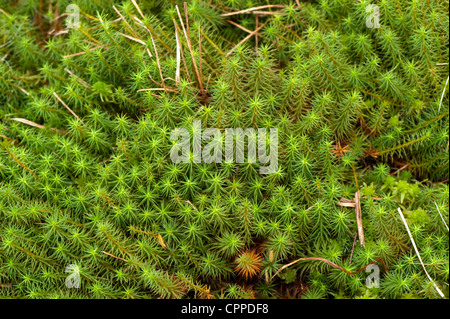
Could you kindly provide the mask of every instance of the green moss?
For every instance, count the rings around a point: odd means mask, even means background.
[[[374,1],[380,8],[380,29],[366,27],[368,1],[341,0],[300,1],[279,0],[280,7],[265,7],[266,13],[222,15],[262,5],[268,1],[188,1],[186,22],[182,1],[145,1],[136,8],[132,1],[79,1],[80,28],[67,29],[62,14],[70,1],[0,1],[0,188],[0,296],[7,298],[210,298],[276,298],[299,295],[294,286],[301,280],[307,288],[301,298],[439,298],[418,262],[396,208],[403,210],[424,263],[436,284],[448,295],[448,231],[441,218],[448,224],[448,87],[448,5],[438,1]],[[170,158],[172,129],[182,127],[195,132],[194,120],[201,120],[203,128],[278,128],[278,167],[272,175],[259,174],[259,163],[196,163],[173,163]],[[271,278],[282,266],[302,257],[324,258],[353,273],[382,257],[388,271],[380,265],[381,288],[367,289],[364,270],[353,276],[320,260],[301,261]],[[253,278],[238,275],[236,258],[248,250],[258,257]],[[350,202],[359,193],[366,246],[359,245],[355,212]],[[67,289],[65,268],[71,264],[78,265],[82,283],[79,289]],[[254,36],[238,45],[249,34],[235,24],[254,31],[258,14],[258,43]],[[184,36],[189,21],[189,42]],[[180,8],[183,26],[175,6]]]

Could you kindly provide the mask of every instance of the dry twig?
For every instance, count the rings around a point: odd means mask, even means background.
[[[362,215],[360,199],[360,191],[358,190],[355,194],[355,200],[354,198],[355,206],[355,211],[358,233],[359,240],[362,247],[365,247],[365,242],[363,226],[362,221]]]

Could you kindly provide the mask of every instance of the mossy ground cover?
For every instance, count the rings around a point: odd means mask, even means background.
[[[448,297],[449,255],[448,220],[449,189],[448,56],[448,2],[431,0],[376,0],[265,1],[261,0],[129,1],[0,1],[0,295],[4,298],[441,298],[440,292]],[[201,120],[203,128],[278,128],[278,167],[272,174],[259,174],[260,163],[227,161],[220,163],[173,163],[169,155],[175,142],[170,137],[173,129],[183,127],[192,133],[194,120]],[[380,272],[380,288],[368,288],[366,266],[377,265]],[[66,266],[80,274],[80,287],[69,289],[66,285]],[[373,9],[379,13],[379,27],[365,23],[375,21]],[[403,212],[411,237],[399,213]],[[79,20],[72,14],[79,8]],[[414,251],[411,236],[419,251]]]

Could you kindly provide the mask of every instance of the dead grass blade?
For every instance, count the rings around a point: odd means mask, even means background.
[[[446,299],[445,295],[441,291],[436,284],[432,279],[428,273],[419,253],[418,249],[410,231],[409,227],[400,208],[398,208],[398,211],[400,215],[402,221],[405,226],[406,229],[411,241],[417,256],[430,282],[432,282],[436,290],[440,296],[444,299]]]
[[[118,34],[131,40],[141,44],[145,46],[146,44],[145,42],[141,40],[130,36],[122,33],[118,32]]]
[[[142,18],[143,19],[145,19],[145,17],[142,12],[140,8],[136,2],[135,0],[131,0],[131,1],[135,7]]]
[[[448,84],[449,80],[449,76],[448,75],[444,88],[440,101],[439,107],[438,110],[438,114],[441,108],[443,99],[445,94],[446,88]]]
[[[69,108],[56,93],[57,92],[53,92],[53,94],[59,101],[60,102],[61,102],[66,109],[84,125],[84,122]]]
[[[186,74],[188,78],[189,83],[193,82],[192,81],[192,79],[190,75],[189,70],[188,71],[186,60],[183,51],[181,41],[179,37],[179,36],[178,32],[179,28],[178,24],[177,24],[175,19],[173,19],[174,25],[177,32],[179,44],[180,46],[180,53],[183,63],[184,67],[186,71]]]
[[[9,120],[14,121],[20,122],[24,124],[32,126],[38,128],[42,129],[46,129],[46,127],[44,126],[28,120],[27,119],[19,118],[10,118],[6,119],[3,119],[3,121]],[[52,130],[63,134],[68,133],[68,131],[56,129],[57,128],[49,128]]]
[[[279,5],[276,4],[272,5],[267,5],[250,8],[244,10],[233,12],[227,13],[220,15],[223,17],[231,16],[241,14],[250,13],[253,11],[262,10],[260,9],[277,8],[286,8],[286,5]]]
[[[181,58],[181,45],[178,33],[178,31],[175,25],[175,33],[177,46],[176,49],[176,63],[177,63],[175,79],[176,85],[179,85],[180,83],[180,76]],[[176,24],[175,20],[174,21],[174,25],[175,23]]]
[[[449,231],[449,228],[444,219],[442,215],[436,202],[434,202],[440,216],[444,224],[448,231]]]
[[[163,87],[165,87],[164,77],[163,76],[161,67],[158,53],[153,37],[151,33],[149,31],[152,43],[155,53],[156,58],[159,71]]]
[[[203,83],[197,66],[193,52],[189,34],[189,28],[186,1],[184,4],[185,8],[186,24],[186,28],[185,26],[182,19],[178,6],[176,6],[177,13],[180,20],[180,21],[184,35],[185,36],[188,47],[189,53],[190,51],[191,59],[193,64],[196,77],[202,96],[206,96],[205,92],[204,91]],[[201,60],[201,55],[200,58]]]

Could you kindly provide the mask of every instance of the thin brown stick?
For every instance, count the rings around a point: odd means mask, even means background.
[[[244,27],[233,21],[229,20],[224,20],[227,22],[235,26],[248,33],[250,34],[254,31],[252,31]]]
[[[139,43],[145,46],[146,44],[145,42],[141,40],[130,36],[122,33],[118,32],[118,34],[131,40]]]
[[[157,85],[157,86],[161,87],[164,86],[160,83],[156,81],[151,77],[151,76],[149,72],[148,75],[151,81]]]
[[[351,265],[352,258],[353,254],[356,241],[357,235],[357,233],[355,233],[354,239],[351,252],[349,260],[349,265]]]
[[[135,16],[132,16],[136,24],[144,28],[148,33],[156,38],[162,45],[165,49],[171,53],[173,53],[173,51],[171,47],[170,47],[159,38],[156,32],[152,29],[150,25],[147,27],[144,23],[144,22],[139,19]]]
[[[226,54],[225,57],[226,57],[230,56],[232,52],[234,52],[237,48],[248,40],[253,36],[266,25],[267,22],[263,24],[256,29],[241,41]]]
[[[429,184],[441,184],[446,183],[450,181],[450,179],[446,179],[446,180],[438,182],[423,181],[426,183]]]
[[[107,47],[104,45],[99,45],[101,46],[97,46],[86,51],[84,51],[68,55],[64,56],[64,58],[77,56],[85,54],[88,52],[95,50],[99,48]]]
[[[365,248],[365,242],[363,226],[362,221],[362,216],[360,198],[360,191],[358,190],[355,194],[355,199],[354,197],[355,205],[355,212],[357,224],[359,241],[361,246]]]
[[[355,272],[349,272],[349,271],[334,263],[326,259],[317,257],[310,257],[306,258],[300,258],[288,264],[281,267],[271,278],[271,280],[279,273],[284,269],[285,269],[291,266],[300,261],[314,261],[312,260],[322,261],[333,267],[338,269],[350,275],[354,275],[359,273],[367,268],[369,265],[377,263],[379,261],[381,261],[385,270],[388,271],[383,259],[384,258],[376,258],[375,261],[369,263],[357,271]]]
[[[151,91],[167,91],[176,93],[180,92],[176,90],[168,87],[164,87],[166,88],[155,88],[141,89],[136,92]]]
[[[187,74],[188,80],[189,82],[193,82],[192,81],[189,71],[187,67],[187,65],[183,50],[181,45],[181,41],[179,37],[178,39],[180,43],[180,52],[184,67],[186,71],[186,76]],[[175,19],[173,19],[174,24],[178,34],[178,28],[179,30],[178,24],[177,24]]]
[[[346,202],[342,202],[342,200],[341,198],[341,202],[337,202],[336,205],[343,207],[349,207],[353,208],[356,207],[356,203],[354,201]]]
[[[150,35],[152,42],[153,47],[155,51],[155,54],[159,71],[162,83],[162,86],[165,87],[164,77],[163,76],[161,67],[158,53],[153,37],[151,33],[150,34]]]
[[[98,45],[102,45],[99,40],[98,40],[93,37],[86,31],[82,28],[82,25],[78,30],[82,32],[86,37],[90,39]]]
[[[105,251],[102,251],[102,253],[103,253],[117,259],[124,261],[126,261],[126,260],[120,257],[118,257]]]
[[[377,152],[376,155],[380,155],[394,151],[398,150],[402,148],[406,147],[415,143],[420,142],[430,137],[428,136],[430,135],[426,135],[422,137],[412,141],[406,143],[402,145],[398,146],[397,147],[386,150],[380,151]]]
[[[186,31],[188,36],[188,40],[191,45],[190,30],[189,21],[188,17],[188,13],[187,2],[183,2],[184,11],[185,15],[186,25]]]
[[[71,32],[68,30],[61,30],[57,32],[54,31],[56,30],[50,30],[48,33],[49,36],[54,36],[54,37],[58,36],[62,34],[65,34]]]
[[[53,92],[53,94],[59,101],[60,102],[61,102],[66,109],[84,125],[84,122],[69,108],[56,93],[57,92]]]
[[[258,50],[258,33],[256,33],[255,36],[255,52],[259,51]],[[259,28],[258,27],[259,22],[259,18],[258,15],[256,15],[255,20],[255,29]]]
[[[19,118],[6,118],[8,119],[3,119],[3,121],[10,120],[20,122],[24,124],[25,124],[42,129],[46,129],[46,127],[44,126],[28,120],[27,119]],[[57,128],[50,128],[50,129],[59,133],[68,133],[68,131],[56,129]]]
[[[178,32],[176,25],[175,26],[176,45],[177,43],[176,51],[176,58],[177,64],[175,78],[176,85],[179,85],[180,83],[180,75],[181,57],[181,45],[179,37]],[[174,19],[174,24],[176,24],[175,20]]]
[[[202,62],[202,40],[201,36],[202,34],[201,29],[199,24],[198,28],[199,38],[198,40],[199,44],[199,72],[201,81],[203,82]]]
[[[286,5],[263,5],[265,6],[260,6],[246,9],[244,10],[228,13],[227,13],[220,15],[224,17],[228,16],[231,16],[239,14],[250,13],[253,11],[264,9],[273,8],[286,8]]]
[[[0,138],[1,137],[10,141],[13,141],[13,144],[17,143],[17,141],[10,138],[2,134],[0,134]]]
[[[13,154],[7,150],[6,149],[7,154],[13,158],[16,162],[26,170],[32,174],[38,181],[39,179],[35,173],[24,164]]]
[[[200,87],[200,90],[203,96],[207,96],[206,95],[204,91],[203,83],[199,73],[193,52],[189,35],[188,27],[187,7],[185,2],[185,9],[187,29],[184,25],[178,6],[176,6],[177,13],[180,20],[180,21],[184,35],[185,36],[188,47],[189,53],[190,51],[191,59],[193,64],[196,77],[198,83]]]
[[[390,175],[394,175],[400,172],[409,166],[409,164],[407,164],[403,166],[394,172],[392,173],[390,173]]]
[[[120,12],[114,5],[112,6],[113,8],[120,17],[123,22],[125,23],[129,30],[134,36],[135,37],[137,37],[137,35],[133,28],[130,25]]]
[[[252,13],[256,15],[262,15],[260,16],[267,15],[273,15],[282,14],[285,12],[281,10],[279,11],[273,11],[275,12],[267,11],[253,11]]]

